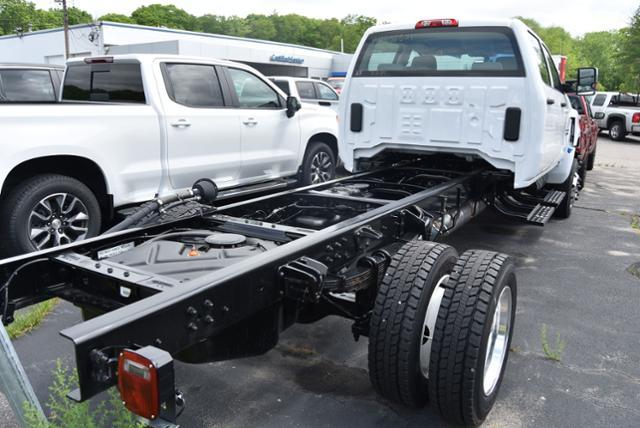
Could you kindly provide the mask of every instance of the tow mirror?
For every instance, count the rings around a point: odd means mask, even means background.
[[[296,97],[292,96],[289,96],[286,101],[286,109],[287,117],[292,118],[301,107],[301,105],[299,101]]]
[[[577,72],[576,93],[579,95],[591,95],[595,94],[598,80],[598,69],[591,67],[589,68],[579,68]]]

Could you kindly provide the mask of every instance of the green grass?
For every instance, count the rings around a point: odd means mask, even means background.
[[[7,327],[7,331],[11,339],[15,339],[28,333],[37,328],[45,318],[48,315],[53,311],[59,302],[58,298],[54,298],[35,305],[17,313],[14,322]]]
[[[559,362],[562,360],[562,355],[565,349],[566,344],[560,337],[560,333],[556,334],[555,346],[552,348],[548,340],[548,326],[543,323],[540,336],[541,338],[542,347],[545,357],[548,359]]]
[[[53,375],[53,384],[50,388],[50,394],[46,406],[49,411],[48,420],[43,420],[33,406],[28,403],[24,405],[28,428],[143,428],[147,425],[138,421],[135,415],[129,412],[123,405],[119,394],[115,388],[110,388],[106,399],[96,405],[88,401],[77,403],[67,398],[67,394],[77,386],[78,376],[76,370],[72,371],[66,367],[58,360]]]

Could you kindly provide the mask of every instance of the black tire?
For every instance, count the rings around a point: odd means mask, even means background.
[[[74,238],[83,239],[95,236],[99,233],[101,227],[102,215],[97,198],[88,187],[76,179],[67,176],[55,174],[45,174],[36,176],[20,183],[11,190],[2,204],[0,234],[3,238],[6,253],[13,255],[25,253],[37,250],[37,246],[33,243],[30,236],[31,228],[29,224],[31,215],[41,201],[55,194],[61,193],[77,198],[81,203],[80,208],[88,217],[87,221],[81,221],[81,226],[87,228],[86,232],[79,232],[75,230],[68,230],[64,225],[59,229],[64,231],[66,238],[56,239],[60,242],[67,243]],[[55,242],[55,240],[46,242],[41,249],[48,248],[50,242]],[[59,212],[60,221],[64,220],[66,216]],[[45,222],[42,227],[49,227]],[[69,213],[71,218],[73,213]]]
[[[488,251],[470,250],[461,255],[445,285],[445,290],[435,327],[429,369],[429,396],[432,404],[447,421],[458,424],[476,426],[486,418],[496,399],[507,363],[514,323],[517,293],[514,265],[511,259],[506,255]],[[511,298],[509,318],[501,318],[510,322],[505,336],[504,353],[496,360],[499,365],[489,366],[497,368],[492,372],[499,376],[491,389],[485,389],[485,362],[498,300],[508,285]],[[493,376],[487,379],[497,379]]]
[[[587,170],[589,171],[593,170],[593,169],[595,165],[596,152],[596,148],[595,147],[592,153],[588,155],[587,160]]]
[[[451,246],[424,241],[411,241],[401,247],[393,257],[377,294],[370,324],[368,355],[369,374],[371,382],[378,393],[389,400],[409,406],[420,407],[426,403],[428,396],[427,378],[423,375],[420,363],[420,352],[425,334],[431,335],[424,327],[427,308],[433,292],[438,282],[444,275],[448,275],[457,260],[457,253]]]
[[[620,141],[624,140],[627,134],[624,126],[623,122],[619,121],[620,120],[615,120],[610,124],[609,129],[609,134],[610,138],[616,141]]]
[[[335,179],[336,169],[336,156],[332,149],[324,142],[312,141],[307,148],[301,169],[301,173],[300,182],[304,185],[317,184]],[[319,179],[315,180],[316,174]]]
[[[578,189],[574,182],[576,174],[578,171],[578,161],[574,158],[571,170],[565,182],[558,185],[549,186],[553,189],[564,191],[566,195],[561,204],[556,209],[554,213],[555,218],[568,219],[571,215],[573,206],[578,194]]]

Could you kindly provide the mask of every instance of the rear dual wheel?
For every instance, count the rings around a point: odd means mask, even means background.
[[[423,406],[429,398],[445,419],[452,422],[469,425],[478,425],[487,416],[496,398],[506,364],[512,334],[516,300],[516,284],[513,264],[507,256],[487,251],[469,250],[458,258],[454,249],[446,245],[423,241],[411,241],[403,246],[393,257],[377,295],[370,325],[369,350],[369,374],[374,388],[388,400],[415,407]]]

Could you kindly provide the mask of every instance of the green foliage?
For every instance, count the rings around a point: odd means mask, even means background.
[[[14,322],[7,327],[7,332],[11,339],[15,339],[23,335],[28,333],[38,327],[48,314],[52,312],[58,303],[58,299],[51,299],[28,308],[21,312],[17,313]]]
[[[566,346],[566,344],[560,337],[559,331],[556,335],[555,346],[552,348],[548,340],[548,328],[546,324],[543,324],[540,335],[541,339],[542,347],[545,357],[551,360],[560,362],[562,358],[562,355]]]
[[[141,6],[132,12],[131,17],[137,24],[149,26],[174,28],[188,30],[195,30],[196,24],[196,18],[184,10],[172,5],[153,4],[148,6]]]
[[[622,31],[621,42],[619,52],[619,63],[622,71],[621,75],[622,79],[622,89],[626,91],[635,92],[640,92],[640,6],[631,19],[630,26]]]
[[[108,13],[98,18],[99,21],[105,21],[123,23],[129,24],[133,24],[136,22],[130,17],[122,14],[114,13]]]
[[[33,405],[25,403],[25,414],[29,428],[104,428],[108,427],[117,428],[142,428],[146,425],[139,422],[136,417],[123,406],[117,391],[113,387],[109,390],[107,399],[95,406],[88,401],[81,403],[77,403],[67,398],[67,394],[75,388],[78,382],[77,371],[71,371],[63,365],[61,361],[57,360],[53,376],[53,384],[50,388],[50,395],[45,407],[49,408],[50,415],[47,421],[43,420]]]

